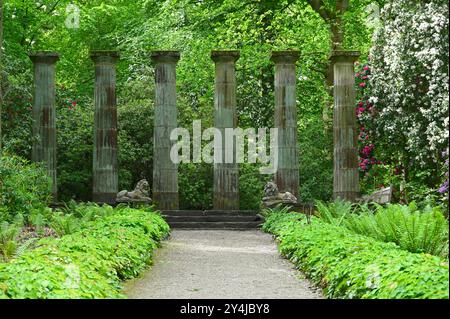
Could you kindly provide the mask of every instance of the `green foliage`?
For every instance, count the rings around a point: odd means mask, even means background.
[[[438,206],[434,207],[427,205],[420,210],[414,202],[409,205],[390,204],[385,207],[375,204],[375,211],[373,211],[366,205],[362,205],[352,209],[351,203],[340,201],[327,205],[319,201],[316,206],[320,216],[321,220],[331,224],[344,226],[350,230],[362,235],[368,236],[380,241],[396,243],[399,247],[414,253],[425,253],[448,258],[449,232],[448,220],[444,217],[442,208]]]
[[[344,225],[349,229],[357,233],[369,236],[381,241],[388,242],[394,242],[403,249],[417,253],[428,253],[434,255],[448,258],[448,245],[449,227],[448,222],[444,216],[440,207],[433,207],[428,206],[423,210],[419,211],[413,202],[410,206],[398,205],[389,205],[385,208],[378,205],[375,214],[366,207],[363,207],[360,214],[349,215],[344,221]]]
[[[305,216],[296,213],[284,214],[276,213],[268,216],[263,227],[265,231],[273,233],[280,242],[279,250],[307,274],[312,281],[324,288],[324,294],[330,298],[410,299],[411,298],[423,299],[427,298],[449,299],[449,264],[438,257],[426,254],[411,253],[401,249],[393,243],[383,243],[369,237],[358,235],[343,227],[327,224],[314,217],[311,224],[307,224]]]
[[[50,224],[51,228],[55,231],[57,235],[62,236],[71,234],[75,232],[79,229],[80,225],[79,220],[71,214],[64,215],[60,214],[54,214],[54,215],[51,220]]]
[[[265,216],[271,216],[277,213],[278,214],[288,214],[290,211],[290,206],[286,205],[284,205],[280,203],[273,208],[264,208],[261,212],[262,215]]]
[[[94,115],[92,98],[81,95],[74,89],[62,84],[56,88],[57,117],[56,121],[57,125],[58,163],[58,199],[64,201],[75,198],[86,201],[91,199],[92,187],[92,168],[93,146],[93,129]]]
[[[343,219],[350,213],[352,208],[352,204],[341,199],[337,199],[337,200],[329,204],[325,204],[324,202],[320,201],[316,201],[316,207],[318,212],[321,219],[329,223],[333,224],[340,225]]]
[[[149,49],[179,49],[182,57],[177,66],[177,102],[179,126],[190,128],[193,119],[201,119],[204,127],[210,127],[213,121],[214,64],[210,58],[210,51],[214,49],[239,49],[242,57],[237,62],[237,110],[239,127],[273,127],[274,83],[273,65],[269,58],[271,50],[288,49],[299,49],[302,55],[298,64],[298,96],[299,130],[301,198],[305,202],[314,198],[326,200],[331,197],[332,143],[330,96],[324,83],[330,48],[330,36],[328,26],[311,8],[306,1],[199,1],[184,0],[168,1],[140,0],[136,1],[62,0],[50,5],[30,0],[10,0],[5,3],[5,17],[4,66],[1,84],[5,95],[4,112],[2,112],[4,145],[10,151],[29,158],[32,138],[31,131],[32,64],[27,56],[27,52],[46,49],[60,52],[61,58],[57,65],[57,86],[58,176],[59,196],[61,200],[90,200],[92,187],[93,107],[93,65],[88,55],[90,49],[118,49],[122,57],[117,67],[119,166],[120,189],[130,189],[142,177],[152,182],[154,69],[149,60]],[[180,201],[183,208],[209,208],[212,202],[212,168],[206,164],[180,167]],[[359,17],[367,1],[353,1],[345,19],[346,28],[351,35],[344,46],[348,48],[358,48],[367,53],[371,31],[366,28]],[[267,176],[257,176],[255,167],[241,167],[241,208],[257,208],[263,182]],[[80,29],[65,28],[67,4],[76,4],[80,9]],[[75,101],[77,106],[69,108]]]
[[[11,298],[123,298],[120,285],[121,280],[134,277],[148,265],[151,260],[152,252],[169,232],[169,227],[160,215],[150,211],[119,207],[111,214],[107,213],[105,217],[87,222],[77,231],[59,238],[48,238],[39,240],[37,249],[27,251],[17,258],[6,264],[0,264],[0,296]],[[79,212],[92,208],[85,206],[77,208]],[[106,210],[113,209],[105,205]],[[89,213],[83,213],[85,217]],[[98,208],[94,206],[93,211]]]
[[[240,209],[251,210],[259,210],[262,197],[264,196],[263,193],[264,186],[269,180],[271,176],[267,175],[261,175],[259,172],[259,168],[257,165],[249,164],[241,164],[239,172],[239,193]]]
[[[7,222],[3,222],[0,226],[0,262],[7,262],[14,258],[20,257],[35,241],[35,238],[31,238],[23,242],[19,241],[19,237],[21,229],[21,225],[17,224],[10,224]]]
[[[47,176],[45,171],[40,165],[34,164],[30,164],[24,159],[14,156],[3,155],[0,159],[0,221],[12,221],[15,215],[20,214],[27,217],[33,209],[46,207],[50,200],[51,184],[50,180]]]
[[[180,206],[187,209],[208,209],[212,208],[213,186],[213,169],[212,165],[204,164],[182,163],[179,167],[179,182],[180,202]]]
[[[7,222],[3,222],[0,227],[0,256],[5,262],[12,258],[17,250],[17,238],[21,228],[16,225],[11,225]]]

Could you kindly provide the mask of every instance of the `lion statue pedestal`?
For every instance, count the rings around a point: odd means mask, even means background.
[[[267,208],[272,208],[278,205],[279,204],[297,204],[297,198],[292,194],[290,192],[280,193],[276,184],[272,182],[269,182],[265,185],[264,190],[264,195],[265,195],[262,200],[262,205]]]
[[[131,191],[124,190],[118,193],[116,197],[116,202],[121,203],[141,203],[145,204],[147,203],[151,203],[151,198],[149,197],[149,193],[150,189],[148,181],[145,179],[139,181],[136,185],[135,190]]]

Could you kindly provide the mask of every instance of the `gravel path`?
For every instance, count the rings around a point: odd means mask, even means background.
[[[141,277],[126,283],[125,292],[129,298],[147,299],[152,298],[168,299],[257,298],[281,298],[310,299],[322,298],[321,293],[316,289],[295,269],[291,263],[280,256],[275,243],[270,235],[257,230],[242,231],[222,230],[173,230],[170,240],[164,242],[162,247],[156,251],[152,268]]]

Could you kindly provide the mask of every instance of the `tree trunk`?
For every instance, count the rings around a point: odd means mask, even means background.
[[[344,30],[345,26],[342,18],[348,8],[349,4],[349,0],[337,0],[334,10],[326,9],[322,0],[307,0],[307,1],[314,11],[317,12],[328,25],[330,30],[331,51],[336,51],[344,49],[343,48]],[[326,83],[328,86],[332,86],[334,77],[333,72],[333,67],[330,63],[325,71]],[[330,88],[330,93],[332,92]]]

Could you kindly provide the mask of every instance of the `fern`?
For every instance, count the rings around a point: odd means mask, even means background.
[[[261,213],[263,216],[267,216],[271,214],[279,213],[283,214],[284,213],[289,213],[291,208],[292,207],[281,204],[278,204],[273,208],[264,208],[261,212]]]
[[[37,238],[30,238],[22,244],[18,245],[13,255],[13,258],[17,258],[21,256],[26,250],[30,249],[30,247],[39,239]]]
[[[5,222],[0,225],[0,254],[2,258],[5,262],[9,261],[15,254],[19,245],[18,241],[18,237],[20,232],[20,227],[14,224],[10,224]]]
[[[356,233],[368,236],[384,242],[394,242],[403,249],[416,253],[425,253],[448,258],[449,230],[448,221],[439,207],[426,207],[422,210],[418,210],[417,206],[413,201],[409,206],[394,204],[388,205],[385,207],[375,204],[375,212],[371,211],[367,205],[357,207],[358,214],[350,213],[350,206],[342,203],[337,203],[326,205],[321,202],[317,202],[317,207],[321,218],[325,221],[336,225],[340,224],[352,231]]]
[[[352,203],[337,199],[336,201],[327,205],[321,201],[316,201],[316,207],[319,214],[320,218],[329,223],[336,225],[340,225],[343,221],[351,212],[352,208]]]
[[[51,223],[50,224],[51,226],[59,236],[61,236],[71,234],[78,230],[80,226],[80,222],[77,218],[70,214],[66,215],[62,215],[62,214],[57,215],[55,214],[52,219]]]

